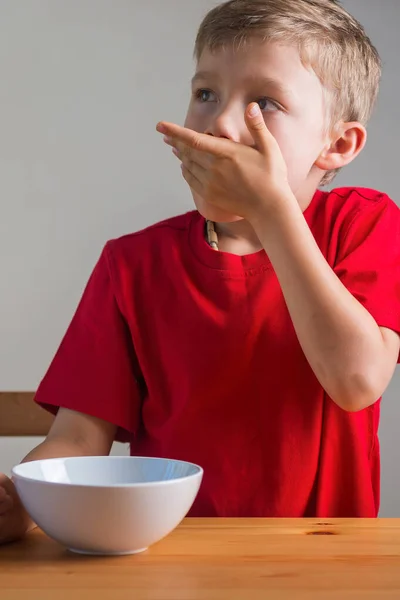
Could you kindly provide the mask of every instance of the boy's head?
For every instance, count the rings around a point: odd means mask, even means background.
[[[254,143],[245,125],[244,110],[251,101],[258,101],[264,112],[266,124],[278,142],[287,164],[290,184],[300,203],[307,203],[317,187],[330,182],[338,170],[353,160],[363,148],[366,140],[365,127],[371,115],[378,93],[381,69],[379,56],[362,27],[336,0],[229,0],[210,11],[201,24],[195,44],[196,72],[193,82],[192,96],[185,124],[195,130],[250,145]],[[236,220],[232,215],[216,213],[194,195],[197,207],[205,217],[218,221]]]

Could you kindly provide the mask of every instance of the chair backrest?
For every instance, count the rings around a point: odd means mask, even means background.
[[[33,402],[34,392],[0,392],[0,436],[43,436],[47,435],[54,418],[53,416]]]

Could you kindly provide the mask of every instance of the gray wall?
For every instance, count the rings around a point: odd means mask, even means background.
[[[189,82],[192,72],[192,45],[200,18],[217,0],[9,0],[0,0],[0,204],[1,208],[0,231],[0,390],[30,390],[36,387],[58,345],[94,263],[106,239],[140,228],[157,220],[191,208],[191,201],[174,158],[167,152],[154,128],[159,118],[182,122],[189,94]],[[362,185],[384,189],[396,199],[400,127],[397,108],[400,91],[400,76],[396,59],[400,54],[400,0],[347,0],[343,2],[365,25],[384,58],[385,71],[378,110],[371,126],[368,146],[361,158],[340,175],[334,185]],[[397,467],[400,462],[400,441],[397,432],[399,379],[398,372],[384,400],[381,432],[382,456],[382,515],[400,516],[400,484]],[[8,470],[36,440],[1,440],[0,445],[0,470]]]

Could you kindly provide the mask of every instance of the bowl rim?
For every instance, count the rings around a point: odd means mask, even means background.
[[[11,479],[37,483],[48,486],[61,486],[71,488],[120,489],[142,488],[155,487],[175,484],[184,480],[194,479],[203,477],[204,471],[202,467],[192,462],[182,460],[158,457],[138,456],[69,456],[67,457],[58,457],[43,459],[39,459],[19,464],[13,467],[11,471]],[[169,461],[188,465],[195,467],[196,471],[192,474],[178,477],[172,479],[144,482],[99,484],[87,483],[72,483],[40,480],[34,477],[18,473],[18,468],[30,463],[39,462],[46,462],[72,460],[94,460],[92,459],[123,460],[132,460],[139,459]]]

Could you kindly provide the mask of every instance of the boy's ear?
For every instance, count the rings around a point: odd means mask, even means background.
[[[314,164],[323,171],[329,171],[342,168],[354,160],[364,148],[367,138],[367,133],[365,127],[358,122],[350,122],[348,123],[341,123],[337,125],[330,138],[330,143],[324,149]]]

